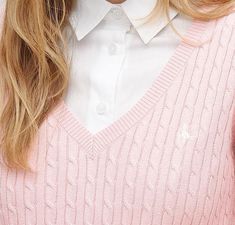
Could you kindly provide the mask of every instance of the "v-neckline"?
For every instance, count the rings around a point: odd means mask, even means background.
[[[188,44],[181,40],[175,49],[173,54],[160,72],[142,97],[125,113],[116,120],[106,127],[95,133],[92,133],[80,122],[69,108],[63,98],[54,109],[52,113],[55,117],[57,121],[66,131],[72,137],[79,143],[84,151],[86,151],[90,158],[94,158],[97,153],[104,150],[106,145],[111,144],[115,139],[133,126],[159,101],[160,97],[164,94],[185,65],[192,52],[196,47]],[[186,31],[184,37],[198,41],[200,41],[209,22],[207,21],[201,21],[193,18],[189,27]]]

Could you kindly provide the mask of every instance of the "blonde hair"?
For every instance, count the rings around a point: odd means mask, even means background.
[[[64,96],[68,83],[69,66],[64,55],[64,50],[66,45],[66,41],[61,33],[68,22],[68,18],[73,7],[74,0],[14,0],[16,1],[7,0],[4,11],[4,16],[1,31],[2,33],[0,43],[0,85],[1,89],[0,96],[0,126],[1,135],[0,148],[5,164],[10,168],[27,170],[31,170],[28,164],[28,159],[30,146],[34,139],[41,124],[54,107]],[[155,10],[147,17],[149,21],[155,14],[166,16],[169,21],[169,6],[170,4],[180,12],[193,18],[204,20],[215,19],[227,15],[234,6],[234,1],[224,0],[177,0],[158,0]],[[202,7],[208,7],[207,11],[201,11]]]

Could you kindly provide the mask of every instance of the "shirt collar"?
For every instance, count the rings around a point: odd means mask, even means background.
[[[77,0],[69,18],[70,23],[75,32],[77,39],[80,40],[84,37],[100,23],[105,16],[114,5],[109,2],[105,0]],[[118,5],[120,5],[125,13],[145,44],[146,44],[168,24],[167,19],[162,17],[152,21],[151,23],[146,23],[140,26],[140,24],[143,22],[137,19],[141,18],[147,15],[151,12],[155,5],[157,0],[128,0]],[[179,13],[176,9],[170,6],[169,15],[171,20]]]

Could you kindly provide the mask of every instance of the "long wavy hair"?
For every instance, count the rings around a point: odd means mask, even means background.
[[[0,148],[3,159],[6,165],[10,168],[31,170],[28,164],[28,159],[30,146],[37,133],[40,126],[46,117],[65,94],[68,85],[69,67],[64,54],[66,47],[66,39],[62,32],[68,22],[68,18],[76,0],[7,0],[1,14],[0,65],[0,121],[1,133]],[[169,21],[169,5],[173,6],[180,12],[193,18],[204,20],[216,19],[228,14],[234,7],[234,1],[228,0],[159,0],[151,14],[147,17],[150,22],[154,15],[166,16]],[[171,25],[177,34],[183,38],[172,25]],[[202,7],[209,9],[202,12]]]

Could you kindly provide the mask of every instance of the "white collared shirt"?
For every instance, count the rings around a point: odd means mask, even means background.
[[[166,19],[162,18],[140,26],[141,21],[136,19],[148,15],[154,7],[157,0],[128,0],[120,5],[112,4],[104,0],[79,0],[72,12],[70,18],[70,23],[67,30],[71,33],[71,38],[68,44],[70,65],[70,77],[68,89],[65,98],[65,102],[83,126],[87,128],[93,134],[103,129],[125,113],[141,98],[164,67],[173,53],[181,39],[174,32],[168,23]],[[192,19],[181,14],[172,7],[170,9],[170,17],[177,30],[183,35],[191,25]]]

